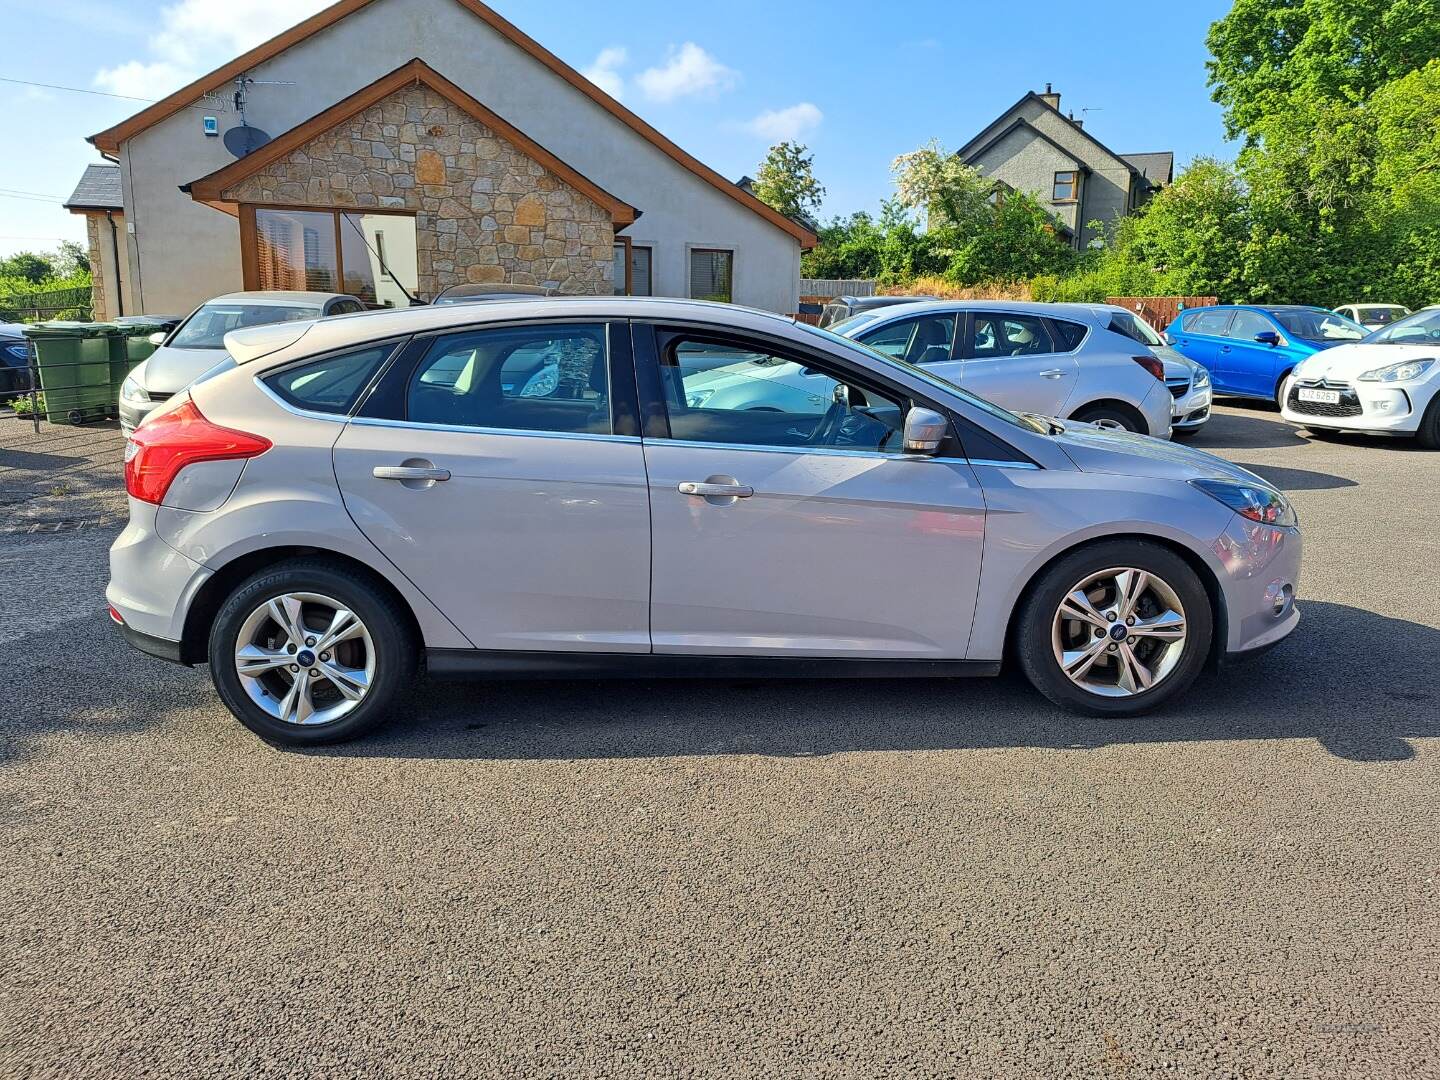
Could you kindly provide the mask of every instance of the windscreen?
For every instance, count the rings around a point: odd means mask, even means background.
[[[1305,309],[1293,310],[1273,310],[1269,313],[1291,335],[1309,341],[1320,343],[1358,340],[1368,333],[1365,328],[1350,320],[1333,312]]]
[[[225,333],[246,327],[292,321],[316,319],[322,314],[319,307],[215,302],[202,306],[181,327],[166,345],[170,348],[207,349],[222,349]]]

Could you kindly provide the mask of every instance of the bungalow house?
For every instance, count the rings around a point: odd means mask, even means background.
[[[117,165],[120,205],[94,208],[91,261],[106,257],[108,211],[122,230],[126,311],[183,312],[213,295],[242,289],[299,288],[350,292],[373,304],[405,305],[462,282],[543,284],[567,293],[628,293],[717,298],[782,312],[796,311],[801,250],[815,244],[815,235],[694,158],[478,0],[343,0],[89,140]]]
[[[1097,220],[1107,224],[1136,210],[1172,180],[1173,152],[1118,154],[1110,150],[1085,128],[1083,120],[1060,113],[1060,95],[1047,84],[1044,93],[1029,92],[956,152],[961,160],[997,181],[997,190],[1021,190],[1032,194],[1060,220],[1063,230],[1077,249],[1087,246],[1095,237],[1087,223]]]

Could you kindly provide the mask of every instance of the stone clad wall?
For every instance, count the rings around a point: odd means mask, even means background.
[[[568,294],[612,294],[614,229],[608,212],[521,152],[518,148],[430,88],[418,84],[399,91],[222,193],[237,202],[308,207],[403,209],[416,211],[419,293],[428,299],[447,286],[467,282],[505,282],[546,285]]]

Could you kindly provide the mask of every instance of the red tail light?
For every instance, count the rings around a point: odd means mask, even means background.
[[[1143,356],[1133,356],[1132,359],[1162,383],[1165,377],[1163,361],[1151,354]]]
[[[158,416],[136,429],[127,444],[125,452],[125,479],[127,492],[136,499],[155,504],[161,503],[172,482],[184,467],[198,462],[256,457],[270,449],[273,443],[262,437],[218,426],[209,422],[191,399],[169,413]]]

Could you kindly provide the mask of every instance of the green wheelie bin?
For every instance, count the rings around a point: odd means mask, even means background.
[[[118,340],[119,329],[110,323],[92,322],[51,321],[24,327],[22,333],[34,343],[47,420],[56,423],[79,424],[106,418],[112,407],[110,369],[112,340]]]
[[[118,404],[122,385],[129,372],[154,352],[157,346],[148,340],[153,334],[164,331],[168,325],[163,321],[142,315],[118,317],[114,322],[119,334],[110,340],[110,360],[109,375],[110,379],[109,402],[113,409]]]

